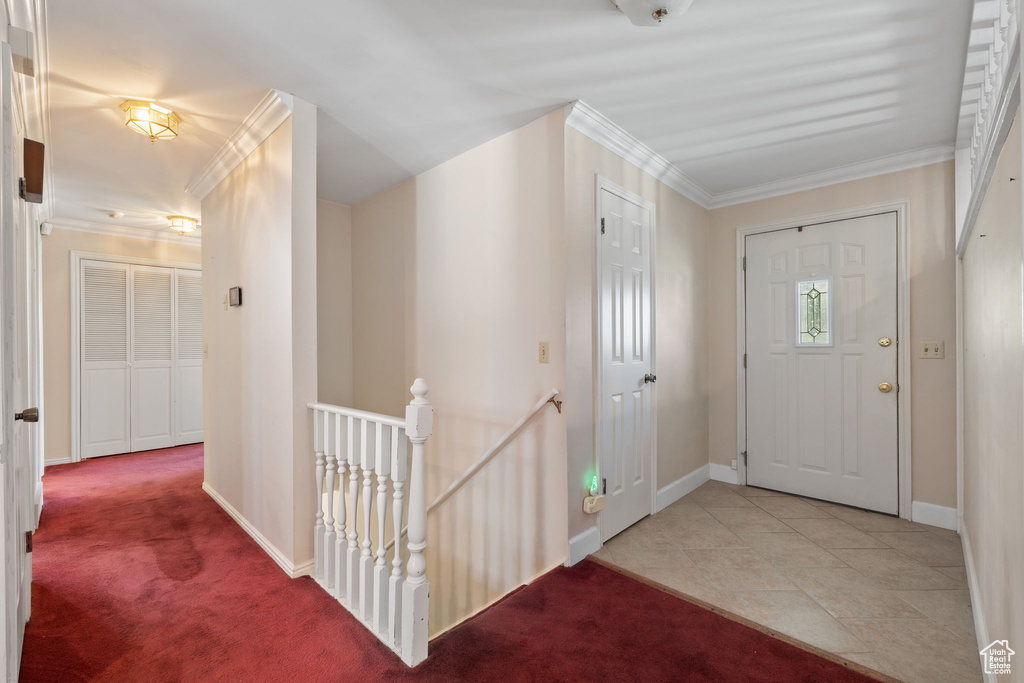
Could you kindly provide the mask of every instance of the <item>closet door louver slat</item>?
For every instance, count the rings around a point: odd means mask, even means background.
[[[84,362],[110,361],[128,362],[127,316],[127,270],[92,266],[84,266],[83,314]]]

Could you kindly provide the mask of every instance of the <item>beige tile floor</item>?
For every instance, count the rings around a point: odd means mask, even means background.
[[[956,533],[887,516],[753,488],[710,481],[668,508],[634,525],[607,543],[595,556],[774,630],[902,680],[933,683],[981,680],[981,669],[959,537]]]

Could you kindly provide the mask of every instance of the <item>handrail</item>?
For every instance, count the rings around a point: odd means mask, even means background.
[[[498,441],[428,506],[426,510],[427,517],[435,509],[445,502],[468,482],[473,476],[493,459],[517,434],[525,425],[549,403],[553,403],[560,409],[561,402],[553,400],[559,395],[559,391],[553,388],[541,399],[535,405],[530,412],[518,421],[500,437]],[[393,538],[385,547],[385,551],[389,550],[396,544]],[[403,537],[407,534],[408,527],[404,527],[401,533]]]
[[[404,429],[407,421],[403,418],[380,414],[318,402],[309,402],[306,406],[311,409],[370,421]]]

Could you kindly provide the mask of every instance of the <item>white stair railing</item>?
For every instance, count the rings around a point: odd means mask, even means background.
[[[410,390],[414,397],[406,409],[405,419],[319,403],[307,404],[314,412],[314,444],[316,460],[316,485],[321,501],[316,513],[314,530],[315,580],[381,640],[399,654],[406,665],[415,666],[427,658],[429,593],[424,552],[426,545],[425,444],[432,431],[432,409],[426,397],[429,388],[423,379],[416,379]],[[393,543],[386,543],[389,490],[392,495],[392,537],[401,538],[406,513],[408,562],[403,573],[401,542],[393,554],[389,573],[386,556]],[[371,537],[376,490],[376,539]],[[413,443],[409,459],[407,441]],[[344,483],[348,472],[348,493]],[[408,489],[408,510],[404,503]]]

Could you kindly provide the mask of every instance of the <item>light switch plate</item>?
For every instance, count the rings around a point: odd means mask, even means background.
[[[944,359],[944,341],[920,341],[919,358],[924,359]]]
[[[539,342],[539,363],[550,363],[550,351],[549,342]]]

